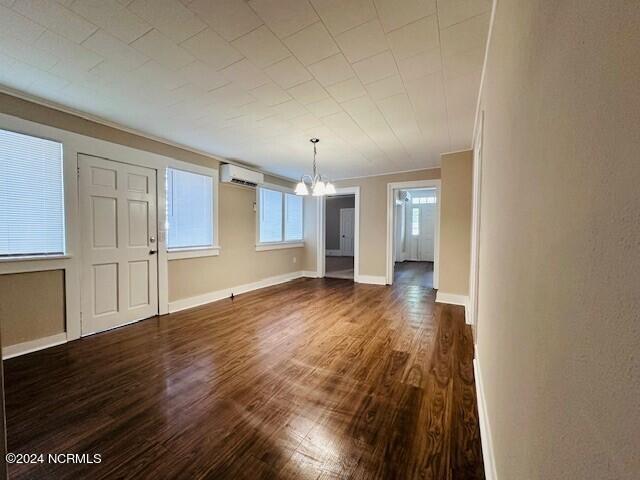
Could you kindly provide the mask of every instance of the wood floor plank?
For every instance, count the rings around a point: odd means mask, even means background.
[[[436,294],[429,286],[431,264],[408,262],[397,266],[394,287],[363,285],[335,279],[302,279],[139,323],[6,361],[5,370],[8,451],[27,453],[101,453],[101,464],[42,464],[9,466],[11,478],[163,479],[167,478],[256,479],[484,479],[473,373],[473,341],[461,308],[434,303]]]

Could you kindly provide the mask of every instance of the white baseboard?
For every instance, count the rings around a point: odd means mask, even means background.
[[[40,350],[62,344],[67,342],[67,336],[66,331],[62,333],[58,334],[30,341],[9,346],[2,348],[2,357],[4,360]]]
[[[436,295],[436,303],[444,303],[456,305],[466,306],[468,302],[468,296],[458,294],[454,294],[438,291]]]
[[[315,271],[302,271],[302,277],[311,278],[319,278],[317,271],[313,270]]]
[[[326,249],[325,251],[325,255],[328,256],[342,256],[342,252],[340,249],[334,250]]]
[[[169,313],[172,313],[217,301],[222,299],[229,298],[231,294],[236,295],[271,286],[286,282],[306,276],[303,271],[297,271],[289,273],[266,278],[256,282],[219,290],[196,296],[169,302]]]
[[[360,275],[358,275],[357,279],[355,279],[356,283],[372,284],[377,285],[386,285],[386,280],[385,276]]]
[[[470,325],[472,324],[472,319],[470,318],[470,314],[468,306],[469,304],[469,297],[465,295],[453,294],[439,291],[436,293],[436,297],[435,302],[440,303],[459,305],[465,307],[465,322]]]
[[[484,467],[486,480],[498,480],[496,469],[489,418],[487,413],[483,382],[479,364],[478,358],[473,359],[475,383],[480,430]]]

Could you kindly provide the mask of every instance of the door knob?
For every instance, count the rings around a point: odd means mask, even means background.
[[[149,254],[152,255],[157,253],[157,250],[150,250]]]

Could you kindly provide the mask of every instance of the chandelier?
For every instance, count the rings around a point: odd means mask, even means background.
[[[295,189],[295,194],[298,195],[304,196],[309,194],[309,188],[311,191],[313,196],[318,196],[331,195],[336,193],[336,190],[333,184],[327,179],[326,179],[318,172],[316,158],[317,152],[316,145],[320,140],[316,138],[311,138],[310,141],[313,145],[313,170],[312,175],[303,175],[300,180]]]

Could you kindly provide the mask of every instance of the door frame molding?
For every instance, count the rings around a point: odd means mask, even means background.
[[[155,179],[155,191],[149,193],[150,197],[155,197],[155,206],[156,212],[155,231],[148,231],[148,236],[154,236],[156,239],[156,254],[154,259],[156,263],[156,290],[158,298],[156,312],[154,315],[158,315],[160,311],[160,289],[159,285],[160,277],[160,251],[164,250],[166,255],[166,249],[161,249],[159,213],[165,208],[167,202],[163,202],[162,206],[158,204],[160,197],[160,193],[158,189],[158,181],[159,169],[157,168],[143,166],[131,163],[82,153],[78,153],[77,157],[78,173],[78,198],[82,200],[82,184],[80,176],[81,168],[81,159],[83,156],[89,167],[83,172],[87,175],[90,170],[90,162],[94,159],[136,168],[141,168],[152,172]],[[85,266],[84,247],[83,242],[85,238],[83,235],[83,212],[80,205],[78,223],[78,230],[81,284],[80,288],[81,310],[81,336],[87,336],[95,333],[99,333],[140,321],[141,320],[128,320],[122,323],[103,330],[95,330],[92,328],[87,328],[88,324],[86,323],[87,317],[82,314],[82,309],[86,302],[85,293],[92,293],[93,290],[87,287],[89,279],[85,277],[87,264]],[[152,249],[154,245],[148,245],[147,249]]]
[[[473,145],[472,207],[470,261],[469,286],[469,298],[465,316],[467,324],[476,325],[473,338],[477,338],[477,318],[479,291],[479,274],[480,246],[482,183],[483,139],[484,117],[484,111],[480,110]]]
[[[435,225],[434,256],[433,288],[437,290],[439,283],[440,219],[441,197],[441,179],[435,179],[433,180],[422,180],[402,182],[393,182],[387,183],[387,214],[386,243],[386,284],[393,285],[393,273],[394,269],[393,260],[393,254],[395,246],[395,242],[394,221],[395,217],[394,200],[394,191],[401,189],[428,188],[435,188],[437,200]]]
[[[325,259],[326,221],[326,197],[342,195],[354,195],[354,207],[355,211],[354,216],[354,283],[360,283],[359,267],[360,245],[360,186],[350,186],[348,187],[336,187],[336,194],[321,197],[317,197],[317,221],[316,225],[317,239],[317,270],[316,275],[321,278],[325,277],[326,271]]]

